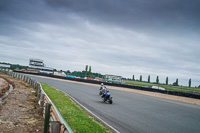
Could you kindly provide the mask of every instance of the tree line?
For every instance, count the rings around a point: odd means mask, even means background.
[[[141,74],[139,80],[135,79],[135,77],[133,74],[132,79],[134,81],[145,82],[142,80],[142,76]],[[179,86],[178,81],[178,77],[176,80],[172,85],[175,86]],[[159,80],[159,76],[157,76],[156,79],[157,80],[153,83],[159,84],[160,83]],[[191,79],[189,79],[188,83],[188,87],[191,87]],[[166,77],[165,84],[168,85],[168,81],[169,81],[168,77]],[[150,76],[149,74],[147,82],[150,83],[151,83],[150,80]],[[198,86],[199,88],[200,86],[200,85]]]
[[[66,76],[67,75],[71,75],[76,76],[82,78],[86,77],[93,78],[97,77],[101,78],[104,76],[102,74],[98,73],[93,73],[92,71],[92,67],[87,65],[85,66],[85,70],[81,71],[75,71],[71,72],[68,70],[69,71],[65,71]]]
[[[71,75],[76,76],[82,78],[86,77],[93,78],[97,77],[102,78],[103,76],[102,74],[98,73],[93,73],[92,70],[91,66],[86,65],[85,68],[85,70],[81,71],[76,71],[70,72],[69,70],[65,71],[64,71],[66,75]],[[25,66],[17,64],[13,64],[1,62],[2,63],[10,65],[10,69],[12,70],[16,70],[23,69],[27,70],[28,67],[29,69],[29,66]],[[133,74],[132,80],[134,81],[145,82],[142,80],[142,76],[141,74],[139,80],[136,80]],[[171,85],[175,86],[179,86],[178,79],[178,77],[175,82]],[[156,82],[153,83],[159,84],[159,76],[156,77]],[[191,79],[189,79],[188,83],[188,87],[191,87]],[[168,85],[168,77],[166,77],[165,84]],[[151,83],[150,80],[150,76],[149,74],[147,82],[150,83]],[[55,68],[53,71],[57,71]],[[198,86],[199,88],[200,86],[200,85]],[[125,77],[124,79],[126,79]]]

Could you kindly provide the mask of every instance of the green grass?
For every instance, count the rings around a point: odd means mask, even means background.
[[[158,84],[143,82],[129,80],[125,80],[125,84],[136,86],[142,86],[140,87],[147,86],[157,86],[165,88],[167,90],[175,91],[184,92],[195,93],[200,94],[200,89],[199,87],[195,87],[179,86],[175,86],[162,84]]]
[[[96,121],[93,117],[89,116],[89,114],[79,106],[67,96],[62,92],[46,84],[42,83],[41,84],[43,89],[55,105],[65,120],[67,122],[74,132],[79,133],[107,133],[111,132],[110,130],[106,129],[103,125]]]

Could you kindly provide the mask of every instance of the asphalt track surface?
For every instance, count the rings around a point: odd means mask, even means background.
[[[145,95],[109,88],[111,95],[113,98],[113,104],[107,104],[103,102],[98,94],[99,87],[95,85],[90,85],[78,83],[63,81],[55,79],[51,79],[33,76],[31,76],[35,79],[41,82],[48,84],[61,91],[65,92],[74,98],[88,109],[98,116],[117,130],[122,133],[200,133],[200,106],[196,105],[179,102],[163,99]]]

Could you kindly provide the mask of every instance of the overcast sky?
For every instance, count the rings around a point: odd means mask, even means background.
[[[6,62],[24,65],[28,65],[30,58],[36,58],[44,60],[45,65],[60,70],[80,71],[84,70],[86,65],[92,65],[92,72],[98,72],[104,74],[116,74],[128,78],[132,78],[133,73],[138,80],[140,75],[143,75],[143,80],[147,80],[148,75],[151,75],[151,82],[156,81],[156,76],[159,76],[161,82],[165,82],[167,75],[171,85],[178,77],[180,85],[188,85],[188,80],[192,78],[192,86],[200,85],[200,0],[106,0],[0,0],[0,62]]]

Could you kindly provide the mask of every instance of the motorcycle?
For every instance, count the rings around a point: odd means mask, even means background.
[[[107,92],[104,97],[103,95],[102,98],[103,102],[107,102],[111,104],[113,103],[113,101],[110,93],[107,93],[110,91],[107,91]]]

